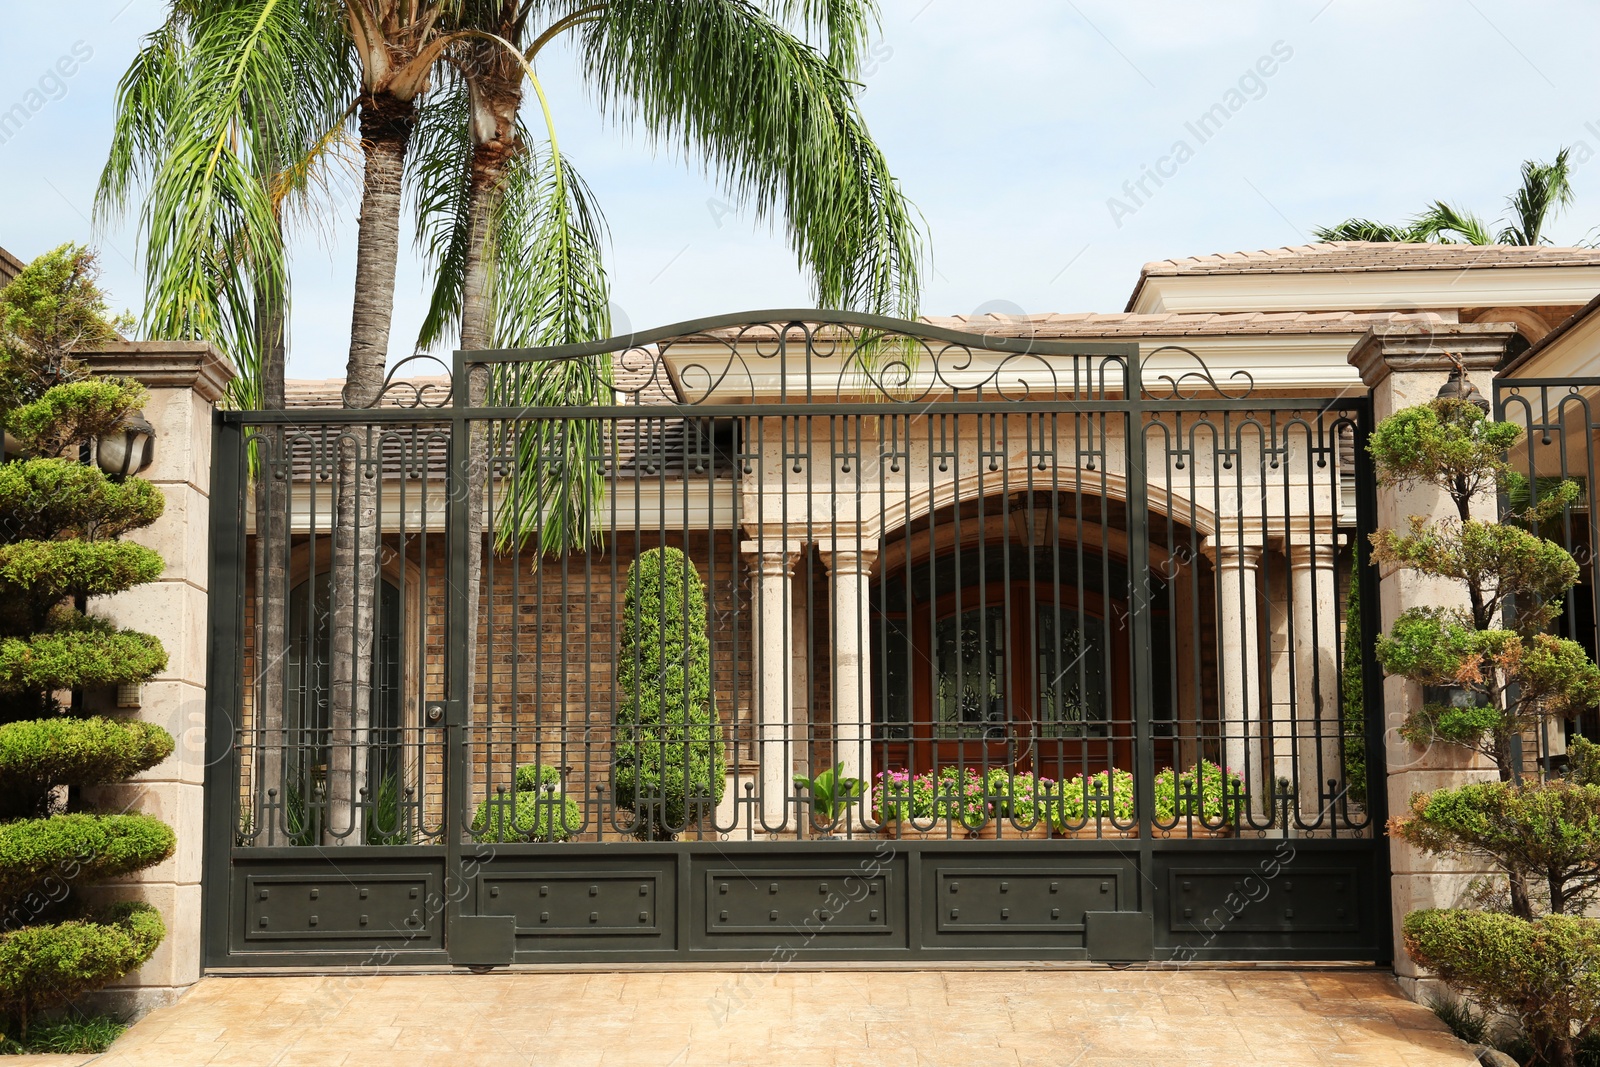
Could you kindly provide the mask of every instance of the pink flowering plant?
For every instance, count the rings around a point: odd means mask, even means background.
[[[990,810],[996,818],[1010,818],[1015,825],[1023,829],[1028,829],[1047,817],[1048,809],[1057,792],[1057,783],[1052,779],[1025,773],[1015,773],[1007,768],[994,768],[985,777],[986,799]]]

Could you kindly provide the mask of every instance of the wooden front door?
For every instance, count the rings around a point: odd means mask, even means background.
[[[1024,582],[994,583],[963,588],[903,615],[884,618],[887,642],[878,686],[880,710],[874,769],[906,767],[916,772],[942,766],[1007,767],[1035,771],[1053,778],[1097,771],[1109,766],[1132,767],[1132,724],[1128,692],[1127,613],[1095,593]],[[884,706],[900,711],[884,716]]]

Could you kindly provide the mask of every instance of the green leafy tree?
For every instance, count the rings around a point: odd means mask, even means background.
[[[114,428],[143,395],[135,385],[87,380],[71,353],[114,334],[80,250],[66,248],[34,262],[0,294],[6,324],[5,359],[26,388],[0,413],[12,434],[46,453],[0,464],[0,916],[0,1009],[25,1032],[37,1013],[112,982],[149,959],[164,934],[160,918],[150,906],[131,902],[99,908],[84,900],[87,883],[146,868],[171,854],[175,842],[170,827],[141,814],[96,814],[86,809],[85,788],[122,781],[163,761],[174,748],[171,736],[150,723],[80,715],[59,693],[145,681],[166,666],[166,654],[153,636],[121,628],[84,610],[89,599],[126,590],[159,577],[164,563],[154,551],[115,538],[160,516],[162,497],[153,485],[131,478],[120,482],[58,453],[75,454],[94,434]]]
[[[1480,1004],[1518,1017],[1541,1063],[1576,1067],[1575,1048],[1600,1021],[1600,921],[1581,914],[1600,888],[1600,788],[1587,773],[1589,748],[1578,742],[1569,780],[1527,778],[1515,756],[1517,738],[1600,703],[1600,672],[1580,644],[1547,633],[1580,571],[1568,552],[1532,532],[1575,502],[1579,488],[1570,482],[1529,486],[1501,458],[1520,438],[1519,426],[1497,422],[1459,395],[1398,412],[1379,425],[1369,443],[1381,484],[1393,487],[1434,486],[1452,500],[1455,516],[1432,522],[1413,517],[1407,530],[1373,534],[1374,561],[1456,583],[1468,606],[1407,608],[1376,646],[1383,670],[1426,686],[1449,686],[1460,698],[1426,704],[1401,725],[1402,736],[1416,744],[1456,744],[1488,758],[1498,770],[1497,779],[1413,796],[1409,811],[1393,818],[1388,831],[1430,854],[1486,860],[1503,878],[1508,891],[1502,910],[1430,909],[1409,914],[1403,922],[1404,945],[1414,958]],[[1472,518],[1473,505],[1498,493],[1528,506],[1500,524]]]
[[[1329,227],[1315,228],[1313,233],[1319,240],[1487,245],[1494,244],[1530,246],[1551,243],[1544,231],[1546,224],[1573,201],[1570,180],[1569,148],[1561,148],[1552,162],[1524,161],[1518,188],[1505,199],[1512,220],[1494,235],[1476,215],[1437,200],[1403,226],[1354,217]]]
[[[644,551],[628,569],[621,634],[616,663],[616,718],[612,782],[616,807],[636,813],[635,833],[642,839],[671,840],[692,821],[709,816],[725,790],[725,768],[720,729],[712,697],[706,599],[703,583],[691,560],[678,548],[661,548]]]

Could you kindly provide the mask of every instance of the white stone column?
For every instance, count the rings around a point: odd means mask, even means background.
[[[165,504],[163,515],[149,527],[130,533],[127,538],[159,552],[166,566],[158,581],[90,602],[90,612],[160,638],[168,655],[168,667],[143,686],[137,711],[113,709],[111,693],[85,693],[87,707],[155,722],[174,735],[175,749],[167,760],[128,782],[94,789],[90,799],[104,810],[142,811],[160,818],[176,831],[176,853],[160,864],[94,890],[107,898],[143,900],[157,907],[168,933],[150,960],[99,997],[111,1009],[138,1014],[172,1001],[199,978],[201,957],[201,895],[208,619],[208,549],[213,412],[225,386],[235,373],[227,361],[207,346],[192,342],[142,342],[114,346],[85,359],[95,374],[134,378],[150,391],[144,412],[155,431],[153,464],[140,475],[160,488]]]
[[[1295,682],[1294,718],[1290,726],[1298,777],[1300,815],[1307,824],[1316,824],[1325,802],[1322,797],[1329,779],[1343,779],[1339,741],[1341,729],[1338,666],[1339,627],[1336,552],[1331,544],[1292,544],[1288,547]]]
[[[878,554],[877,549],[840,545],[822,553],[830,575],[832,636],[830,655],[832,716],[834,762],[843,764],[842,776],[866,780],[870,767],[871,682],[870,573]]]
[[[1219,691],[1224,763],[1231,772],[1245,776],[1244,784],[1255,808],[1264,810],[1272,794],[1270,768],[1264,767],[1261,757],[1261,705],[1258,572],[1264,550],[1258,545],[1215,545],[1213,556],[1217,573]]]
[[[792,542],[744,542],[742,551],[753,558],[756,630],[754,680],[757,707],[756,748],[759,776],[758,795],[759,831],[778,832],[790,827],[788,799],[791,793],[793,768],[792,711],[792,650],[796,635],[792,628],[793,573],[801,546]]]

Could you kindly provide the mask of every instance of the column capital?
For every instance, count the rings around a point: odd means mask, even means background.
[[[832,575],[854,575],[865,576],[870,572],[878,557],[879,551],[875,543],[859,542],[855,543],[837,542],[830,548],[821,548],[820,551],[824,564]]]
[[[1308,568],[1320,570],[1331,569],[1340,551],[1336,546],[1324,543],[1297,543],[1288,544],[1284,550],[1291,569],[1304,569]]]
[[[740,546],[741,555],[753,557],[754,565],[762,576],[775,577],[786,577],[790,576],[804,546],[802,542],[774,541],[741,541]]]
[[[1251,544],[1213,543],[1203,547],[1202,552],[1218,569],[1255,569],[1259,567],[1264,551],[1264,546]]]

